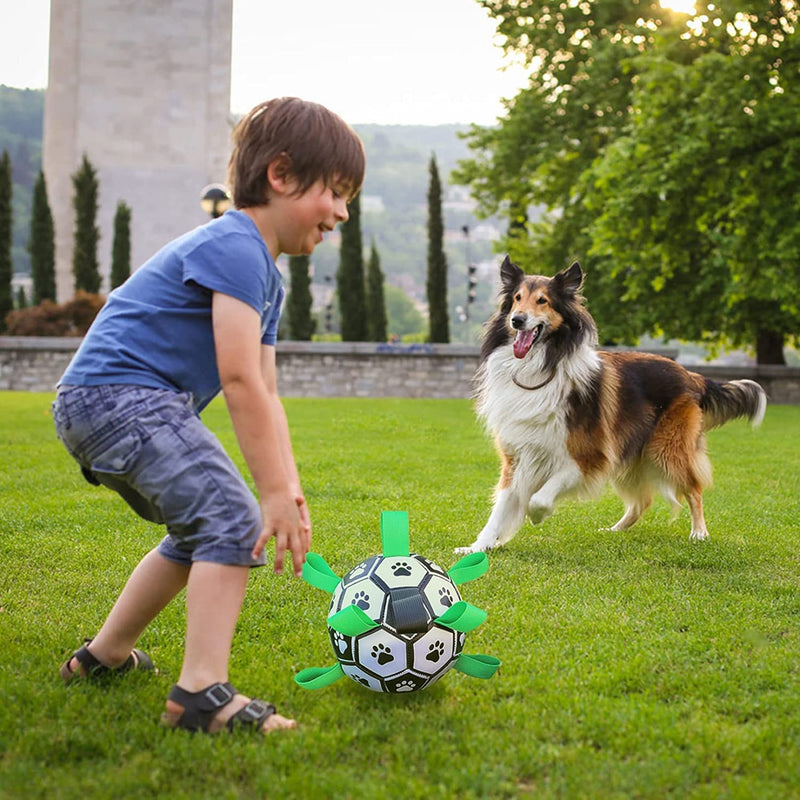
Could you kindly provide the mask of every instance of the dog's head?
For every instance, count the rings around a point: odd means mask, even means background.
[[[583,305],[583,298],[580,293],[584,276],[578,261],[552,277],[527,274],[506,256],[501,266],[501,303],[499,312],[491,319],[484,344],[484,357],[498,347],[513,340],[513,353],[516,358],[523,360],[533,348],[544,347],[548,349],[547,362],[553,364],[561,357],[572,352],[577,345],[595,333],[594,323]]]

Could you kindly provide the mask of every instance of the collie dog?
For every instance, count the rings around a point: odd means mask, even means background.
[[[705,539],[708,535],[703,513],[702,490],[711,483],[711,467],[705,449],[705,431],[738,417],[748,417],[754,426],[762,421],[766,407],[765,391],[754,381],[738,380],[720,384],[688,371],[668,358],[636,352],[605,352],[596,350],[597,330],[580,294],[584,276],[578,262],[551,278],[526,274],[506,257],[501,267],[501,306],[488,322],[477,375],[477,413],[494,436],[502,463],[492,514],[474,543],[458,552],[484,551],[505,544],[517,533],[527,515],[535,525],[551,514],[557,501],[566,496],[592,496],[610,479],[626,507],[623,515],[611,529],[619,532],[633,525],[651,503],[654,491],[664,495],[677,514],[685,498],[691,513],[691,539]]]

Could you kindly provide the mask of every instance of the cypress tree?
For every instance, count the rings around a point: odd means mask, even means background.
[[[365,285],[363,250],[360,220],[360,200],[357,194],[348,206],[349,218],[341,227],[340,263],[337,273],[337,284],[341,321],[341,335],[343,341],[364,341],[367,335]]]
[[[290,290],[287,300],[287,307],[289,327],[289,339],[303,341],[310,341],[316,326],[311,314],[312,300],[310,274],[310,258],[306,255],[291,256],[289,260]]]
[[[367,303],[369,311],[367,322],[367,340],[374,342],[385,342],[387,338],[387,315],[384,294],[384,275],[381,269],[379,253],[373,240],[367,272]]]
[[[30,255],[33,286],[32,303],[38,305],[45,299],[56,301],[55,263],[55,238],[53,218],[48,200],[44,173],[40,170],[34,185],[30,233],[28,245],[28,251]]]
[[[21,284],[18,288],[16,298],[16,306],[19,310],[27,307],[27,300],[24,288]]]
[[[428,243],[426,291],[429,308],[429,341],[435,343],[449,343],[449,323],[447,305],[447,264],[443,241],[444,230],[442,208],[442,190],[435,155],[432,155],[429,166],[430,179],[428,193]]]
[[[12,252],[12,183],[11,162],[8,152],[4,150],[0,165],[0,333],[6,329],[6,316],[13,308],[12,279],[13,275]]]
[[[130,275],[131,269],[130,225],[131,219],[131,208],[123,201],[118,201],[114,219],[110,284],[113,289],[123,284]]]
[[[99,271],[97,257],[97,248],[99,237],[99,230],[96,224],[98,201],[98,182],[96,172],[85,154],[80,167],[72,177],[74,190],[73,205],[76,214],[74,234],[73,263],[74,287],[76,292],[80,290],[95,294],[99,291],[101,281]]]

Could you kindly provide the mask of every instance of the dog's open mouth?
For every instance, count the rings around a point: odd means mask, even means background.
[[[517,332],[513,345],[513,351],[516,358],[520,359],[525,357],[534,343],[537,341],[542,332],[544,325],[541,323],[530,330],[521,330]]]

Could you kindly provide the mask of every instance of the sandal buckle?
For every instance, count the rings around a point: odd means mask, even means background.
[[[255,721],[258,721],[269,710],[270,706],[265,702],[258,699],[252,699],[243,707],[242,712],[246,714]]]
[[[223,684],[219,683],[208,688],[205,693],[205,696],[215,708],[219,708],[230,702],[234,698],[234,693]]]

